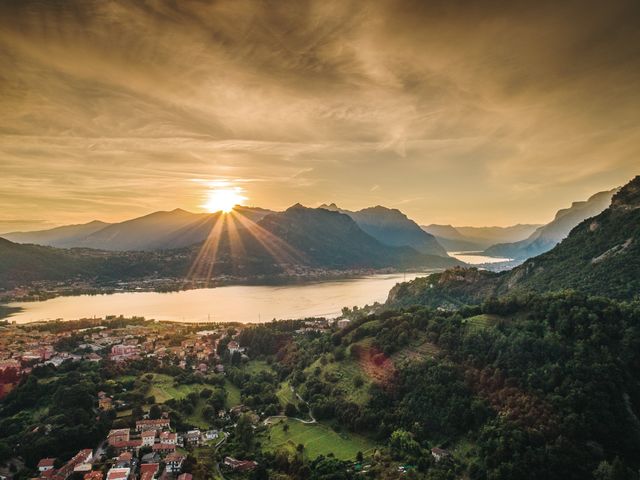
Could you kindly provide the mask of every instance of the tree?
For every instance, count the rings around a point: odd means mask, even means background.
[[[291,417],[296,417],[298,414],[298,410],[295,405],[289,402],[288,402],[285,407],[285,408],[284,412],[286,416]]]
[[[149,413],[149,418],[152,419],[160,419],[162,415],[162,411],[159,405],[155,404],[151,406]]]
[[[239,443],[244,447],[245,451],[250,451],[253,443],[253,431],[251,419],[248,414],[242,414],[239,418],[237,423],[235,432],[238,438]]]

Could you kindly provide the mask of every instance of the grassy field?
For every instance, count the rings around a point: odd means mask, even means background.
[[[344,460],[354,460],[359,450],[366,455],[372,453],[376,446],[373,442],[361,436],[349,433],[339,434],[323,424],[306,424],[293,420],[282,420],[272,425],[261,439],[264,451],[275,451],[283,449],[293,452],[298,444],[303,444],[305,448],[305,456],[310,459],[315,458],[320,455],[334,454],[336,458]],[[289,429],[286,433],[282,427],[285,423],[289,425]]]
[[[283,408],[288,402],[298,407],[299,401],[291,389],[289,382],[282,382],[276,394]]]
[[[192,414],[186,417],[186,420],[194,425],[194,426],[204,430],[211,428],[211,424],[203,418],[203,410],[206,405],[206,401],[203,399],[199,399],[197,405],[196,405]]]
[[[264,361],[256,360],[252,360],[242,366],[241,369],[244,373],[247,373],[253,375],[257,374],[261,372],[268,372],[273,373],[271,366]]]
[[[149,394],[154,396],[157,403],[163,403],[170,399],[180,399],[185,397],[192,392],[198,392],[207,387],[206,385],[195,384],[191,385],[174,385],[173,377],[163,374],[153,374],[153,378],[152,387]]]
[[[227,409],[241,404],[241,394],[240,389],[227,380],[225,380],[225,389],[227,393],[226,405]]]

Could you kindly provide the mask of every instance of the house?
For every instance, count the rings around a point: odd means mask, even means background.
[[[103,476],[102,472],[96,471],[90,471],[83,476],[84,480],[103,480]]]
[[[435,447],[431,449],[431,453],[435,460],[437,462],[443,459],[451,456],[451,453],[447,450],[436,447]]]
[[[131,472],[130,468],[117,468],[115,467],[110,469],[107,473],[106,480],[127,480],[129,477]]]
[[[170,473],[176,473],[180,472],[183,463],[185,458],[184,455],[174,452],[168,455],[165,459],[166,471]]]
[[[130,468],[132,462],[133,456],[131,452],[122,452],[118,457],[115,463],[115,467],[118,468]]]
[[[157,443],[152,446],[152,451],[156,453],[163,454],[165,454],[175,452],[176,448],[176,444],[169,444]]]
[[[146,446],[151,447],[155,444],[156,434],[157,432],[154,430],[146,430],[141,433],[142,445],[142,446]]]
[[[252,470],[256,468],[258,464],[254,461],[242,460],[238,460],[232,457],[225,457],[224,461],[224,465],[229,467],[235,471],[248,471]]]
[[[228,343],[227,347],[231,355],[232,355],[236,352],[238,352],[242,353],[244,350],[244,348],[241,348],[238,342],[237,342],[233,340]]]
[[[130,441],[130,433],[129,429],[113,429],[109,431],[107,438],[108,443],[110,446],[114,446],[119,443],[126,442]]]
[[[177,443],[177,434],[172,432],[161,432],[159,437],[160,441],[161,444],[166,445],[176,445]]]
[[[186,433],[184,437],[185,442],[185,446],[188,445],[192,446],[200,444],[202,436],[200,430],[191,430]]]
[[[219,431],[214,429],[215,430],[210,430],[205,432],[204,435],[205,440],[208,441],[213,440],[217,438]]]
[[[217,364],[215,367],[216,374],[217,373],[224,373],[225,369],[224,370],[224,365],[220,364]]]
[[[148,464],[142,464],[140,468],[140,475],[139,480],[153,480],[157,474],[159,470],[159,463],[150,463]]]
[[[111,398],[106,396],[103,398],[99,398],[98,402],[98,406],[100,410],[107,411],[112,409],[113,407],[113,402]]]
[[[53,458],[44,458],[39,461],[37,467],[40,473],[41,472],[45,472],[53,469],[54,467],[55,459]]]
[[[111,446],[115,448],[119,453],[126,452],[137,452],[142,446],[142,440],[136,439],[135,440],[131,440],[119,442],[112,443]]]
[[[341,319],[336,322],[338,328],[342,329],[350,325],[351,321],[348,319]]]
[[[177,477],[177,480],[192,480],[192,475],[188,473],[183,473]]]
[[[163,418],[159,419],[152,419],[140,420],[136,421],[136,431],[140,432],[148,430],[156,430],[156,431],[170,428],[170,423],[169,419]]]
[[[62,467],[58,470],[52,478],[55,480],[65,480],[74,473],[74,470],[78,465],[90,463],[93,457],[93,451],[90,449],[85,449],[80,451],[70,460]]]

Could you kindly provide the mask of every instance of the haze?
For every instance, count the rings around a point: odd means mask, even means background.
[[[558,208],[623,184],[637,172],[640,142],[640,4],[634,0],[606,2],[470,2],[230,1],[226,2],[34,1],[3,1],[0,7],[0,232],[98,220],[116,221],[162,209],[182,208],[203,212],[210,190],[221,183],[239,191],[248,204],[281,210],[298,201],[311,207],[330,201],[350,210],[377,204],[399,208],[418,222],[481,225],[548,222]]]

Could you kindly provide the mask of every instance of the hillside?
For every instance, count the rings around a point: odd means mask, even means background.
[[[26,244],[33,244],[65,248],[77,246],[88,236],[93,234],[110,225],[108,223],[95,220],[85,224],[62,226],[51,229],[27,232],[14,232],[2,234],[2,237],[12,242]]]
[[[409,246],[424,254],[448,257],[446,251],[438,242],[434,236],[425,231],[417,224],[398,209],[391,209],[381,206],[370,207],[357,211],[352,211],[341,209],[335,203],[328,205],[321,205],[319,208],[335,211],[345,214],[352,218],[362,230],[383,244],[396,247]]]
[[[459,264],[456,260],[434,255],[425,255],[410,247],[395,247],[384,244],[362,230],[350,216],[334,211],[330,211],[323,208],[313,209],[295,205],[282,213],[267,215],[258,224],[289,245],[302,256],[304,262],[313,265],[329,265],[337,267],[388,266],[418,266],[422,265],[438,267]]]
[[[499,293],[527,289],[539,291],[556,290],[570,288],[594,294],[608,296],[615,298],[637,298],[640,294],[640,214],[640,175],[614,195],[610,207],[596,217],[585,220],[573,229],[568,237],[549,252],[531,259],[509,273],[501,283]]]
[[[22,245],[0,238],[0,287],[6,288],[34,281],[49,280],[59,281],[92,280],[97,282],[114,281],[123,281],[155,274],[164,275],[183,275],[187,269],[185,259],[178,256],[162,256],[142,252],[128,253],[116,253],[85,249],[61,249],[32,245]]]
[[[322,209],[311,209],[296,205],[283,212],[267,214],[255,222],[246,215],[235,212],[225,216],[204,216],[194,225],[188,212],[161,212],[135,221],[133,226],[112,225],[98,232],[102,239],[108,239],[105,229],[121,247],[135,248],[131,235],[134,231],[147,246],[157,245],[158,240],[164,245],[176,245],[188,238],[190,247],[145,251],[130,251],[124,252],[83,248],[63,249],[33,245],[22,245],[0,238],[0,286],[5,287],[38,280],[64,280],[81,279],[99,282],[138,279],[146,276],[208,278],[214,275],[233,275],[243,277],[288,274],[304,275],[308,268],[331,270],[393,268],[445,268],[462,264],[458,260],[432,255],[425,255],[410,247],[392,247],[381,243],[360,229],[349,216]],[[173,232],[155,240],[150,232]],[[182,219],[190,219],[182,229],[175,229]],[[126,241],[121,241],[118,234],[127,230]]]
[[[203,242],[210,234],[214,226],[220,218],[221,213],[193,213],[180,209],[169,211],[160,211],[118,223],[110,224],[96,221],[82,225],[65,226],[47,230],[31,232],[16,232],[2,236],[16,243],[28,243],[65,248],[88,248],[115,251],[145,251],[182,248]],[[264,209],[238,206],[233,211],[251,221],[257,221],[272,211]]]
[[[521,241],[531,235],[541,225],[529,224],[521,224],[505,227],[469,227],[467,226],[455,227],[451,225],[444,225],[433,224],[420,227],[434,236],[440,244],[444,246],[447,251],[479,251],[497,243]]]
[[[478,303],[490,296],[530,291],[542,292],[572,289],[596,295],[602,295],[620,299],[634,299],[640,295],[640,205],[640,175],[622,188],[613,196],[610,207],[598,215],[583,221],[571,231],[568,237],[546,253],[530,259],[512,270],[498,274],[469,269],[457,269],[396,286],[389,294],[389,305],[408,305],[414,303],[437,306],[458,306],[463,304]]]
[[[496,244],[485,250],[484,254],[490,256],[512,258],[519,260],[524,260],[548,251],[565,238],[574,227],[584,220],[600,213],[609,206],[612,197],[618,189],[614,189],[610,191],[600,192],[590,197],[587,201],[575,202],[568,208],[559,210],[551,222],[538,228],[527,238],[517,242]]]

